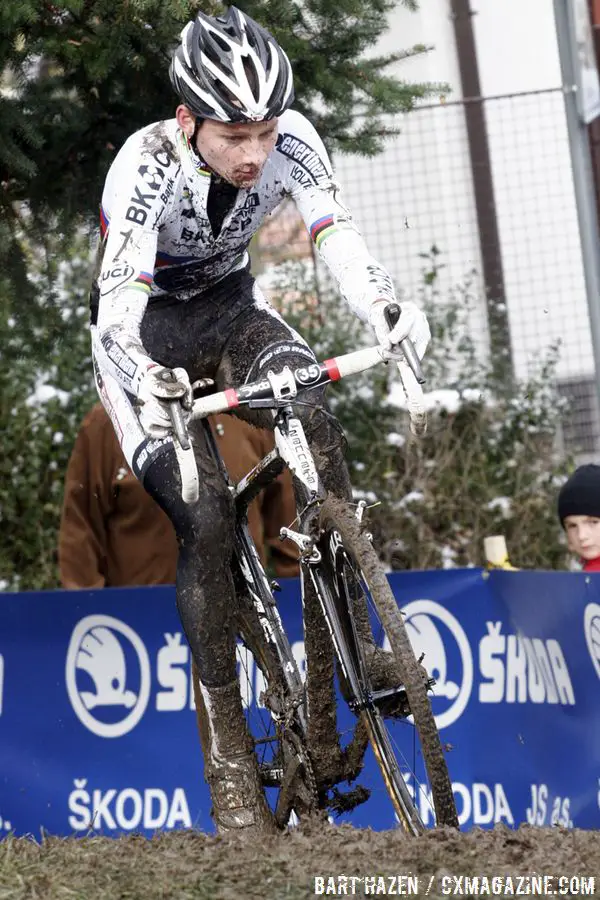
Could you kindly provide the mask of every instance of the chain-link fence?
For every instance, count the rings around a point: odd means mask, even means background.
[[[424,106],[402,116],[398,122],[399,134],[388,142],[383,152],[372,159],[338,155],[333,162],[346,201],[374,256],[391,271],[401,296],[418,296],[422,291],[431,247],[438,249],[437,296],[469,296],[468,330],[484,358],[490,356],[490,314],[503,316],[507,326],[504,336],[517,379],[527,375],[532,364],[558,344],[557,376],[560,393],[569,401],[562,432],[567,448],[579,454],[592,454],[600,444],[600,427],[585,283],[562,88]],[[492,344],[491,355],[498,354],[497,338]],[[289,229],[283,232],[288,243]]]
[[[569,449],[581,454],[591,454],[600,444],[597,393],[582,258],[562,89],[558,89],[449,103],[415,109],[401,118],[399,134],[374,161],[337,157],[335,169],[346,190],[347,200],[373,252],[392,272],[400,289],[409,294],[417,293],[422,283],[423,255],[435,244],[445,267],[438,273],[442,296],[469,279],[475,304],[468,326],[484,352],[490,348],[486,298],[493,297],[505,305],[513,367],[517,377],[525,377],[533,360],[545,354],[551,346],[559,344],[557,375],[560,393],[569,400],[564,422],[564,440]],[[482,105],[488,140],[482,149],[481,135],[469,133],[469,114],[473,105]]]

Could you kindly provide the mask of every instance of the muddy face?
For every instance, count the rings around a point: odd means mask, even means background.
[[[199,128],[196,140],[196,148],[199,154],[212,170],[237,188],[246,189],[253,187],[258,181],[268,157],[274,148],[278,131],[278,119],[265,122],[249,123],[222,123],[206,119]]]

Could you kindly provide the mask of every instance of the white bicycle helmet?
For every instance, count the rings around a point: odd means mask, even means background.
[[[225,17],[211,17],[199,12],[195,20],[188,23],[181,33],[181,43],[173,55],[169,72],[172,85],[181,100],[196,116],[226,122],[262,121],[277,117],[291,105],[294,99],[293,76],[288,57],[269,32],[234,6],[230,6]]]

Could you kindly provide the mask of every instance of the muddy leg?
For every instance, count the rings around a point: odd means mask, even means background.
[[[253,827],[271,827],[271,817],[265,800],[253,745],[247,730],[237,678],[235,656],[235,591],[231,570],[234,512],[228,489],[208,452],[201,453],[203,432],[195,436],[202,495],[196,505],[185,504],[181,498],[178,472],[169,453],[165,453],[147,470],[145,485],[167,513],[174,524],[179,544],[177,579],[177,605],[198,675],[194,684],[205,762],[205,776],[211,789],[214,819],[219,830]]]
[[[260,778],[252,740],[245,725],[238,680],[218,688],[202,685],[195,667],[193,673],[194,694],[205,767],[205,777],[210,787],[213,804],[212,813],[218,832],[245,829],[275,831],[274,820],[265,798]]]

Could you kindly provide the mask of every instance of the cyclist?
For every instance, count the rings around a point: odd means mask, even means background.
[[[200,496],[196,504],[183,503],[178,465],[166,402],[178,397],[187,412],[192,404],[192,382],[212,378],[220,388],[316,361],[307,344],[267,302],[249,271],[248,244],[266,215],[287,196],[292,197],[351,310],[371,325],[380,344],[388,350],[408,335],[422,358],[431,335],[426,317],[413,303],[404,303],[400,320],[390,332],[383,311],[396,298],[390,276],[370,255],[340,198],[324,144],[305,117],[289,108],[294,100],[293,75],[287,55],[268,32],[233,5],[222,18],[200,14],[185,26],[171,62],[170,79],[180,102],[174,119],[151,124],[129,137],[111,165],[102,195],[100,264],[91,294],[94,367],[98,392],[113,422],[129,466],[173,522],[179,542],[176,603],[200,676],[202,693],[210,724],[210,747],[205,749],[205,772],[213,798],[213,812],[218,829],[270,826],[271,821],[244,720],[236,674],[233,631],[229,616],[234,591],[229,563],[233,539],[233,508],[230,496],[206,449],[202,431],[191,427],[200,476]],[[342,450],[339,426],[324,407],[321,390],[306,394],[311,406],[297,406],[325,488],[339,496],[352,497]],[[255,423],[273,427],[270,414],[253,412]]]

